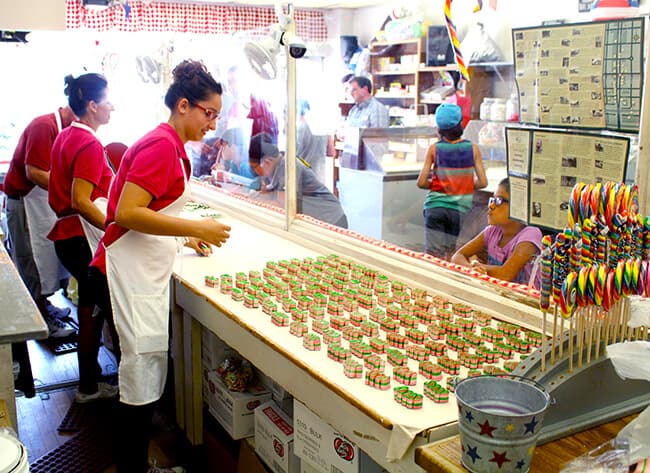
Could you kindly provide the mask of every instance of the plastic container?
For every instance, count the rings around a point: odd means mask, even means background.
[[[23,444],[13,435],[5,429],[0,431],[0,473],[29,473],[28,453]]]
[[[506,105],[504,100],[500,98],[496,98],[491,105],[490,110],[490,121],[506,121]]]
[[[517,93],[512,93],[510,97],[506,103],[506,121],[511,122],[519,122],[519,99]]]
[[[550,396],[539,384],[527,379],[514,376],[480,376],[461,380],[456,386],[455,390],[459,411],[459,427],[463,466],[473,473],[525,473],[529,470],[545,412],[550,403]]]
[[[491,107],[494,102],[495,99],[486,97],[480,105],[479,114],[480,119],[485,121],[490,120]]]

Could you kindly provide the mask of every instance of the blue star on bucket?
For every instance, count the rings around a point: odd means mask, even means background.
[[[466,419],[471,423],[474,419],[473,415],[471,411],[467,411],[465,415]]]
[[[477,459],[482,459],[482,457],[477,453],[478,446],[474,447],[470,447],[468,443],[467,448],[467,455],[472,459],[473,463],[475,463]]]
[[[524,434],[529,433],[533,434],[536,426],[537,426],[538,422],[538,420],[537,422],[534,416],[531,421],[529,423],[525,423],[524,426],[525,426],[525,430]]]
[[[525,464],[525,461],[523,460],[519,460],[516,465],[516,469],[520,470],[524,468]]]

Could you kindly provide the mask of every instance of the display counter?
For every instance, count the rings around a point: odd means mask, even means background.
[[[540,446],[536,447],[530,471],[538,473],[558,473],[562,465],[614,438],[623,427],[636,418],[637,413],[569,436]],[[416,449],[415,460],[417,464],[429,473],[464,473],[468,471],[461,465],[461,453],[459,436],[454,437],[428,445]]]
[[[424,162],[429,146],[438,140],[437,129],[429,127],[406,128],[394,127],[377,129],[356,129],[350,138],[348,134],[339,169],[339,199],[348,219],[350,229],[379,240],[384,240],[402,247],[419,251],[424,250],[424,226],[422,210],[427,191],[417,187],[417,179]],[[500,181],[507,177],[504,134],[505,123],[470,121],[464,136],[480,146],[488,181],[487,187],[476,191],[471,217],[467,220],[471,225],[462,232],[467,236],[465,241],[479,233],[487,224],[486,213],[487,198],[494,193]]]
[[[287,328],[279,328],[259,309],[250,309],[214,288],[205,286],[205,276],[262,270],[268,261],[329,255],[334,247],[337,254],[377,269],[389,277],[398,277],[407,284],[445,294],[451,300],[469,301],[471,292],[475,302],[491,306],[495,315],[500,310],[498,292],[464,288],[460,277],[445,270],[439,284],[431,284],[413,277],[408,265],[393,264],[378,250],[368,250],[348,236],[319,229],[317,238],[302,237],[300,230],[290,232],[264,225],[264,213],[250,221],[243,214],[235,218],[224,214],[222,221],[232,227],[231,236],[227,243],[207,258],[197,257],[188,249],[178,258],[173,279],[173,343],[178,419],[192,443],[202,443],[201,330],[206,327],[323,419],[345,435],[388,471],[411,473],[420,469],[414,463],[414,449],[436,439],[446,438],[455,433],[457,410],[453,401],[446,404],[425,403],[422,410],[408,410],[394,401],[392,390],[382,391],[365,385],[362,379],[350,379],[343,375],[342,364],[327,358],[325,345],[321,352],[311,352],[304,349],[300,338],[289,335]],[[537,325],[530,309],[513,301],[503,299],[503,312],[513,311],[530,327]]]
[[[22,281],[3,244],[0,244],[0,307],[3,307],[0,311],[0,399],[6,399],[12,425],[17,426],[11,343],[34,339],[42,339],[48,337],[48,329],[33,300]]]
[[[426,193],[415,185],[429,146],[438,139],[435,128],[427,127],[415,127],[411,128],[393,127],[394,128],[357,129],[353,135],[346,134],[346,146],[340,162],[339,177],[339,199],[348,219],[350,229],[380,240],[384,240],[411,249],[422,250],[424,234],[422,215],[422,204]]]

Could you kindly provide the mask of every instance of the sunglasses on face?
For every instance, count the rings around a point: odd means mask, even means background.
[[[509,203],[509,199],[502,197],[499,196],[495,197],[493,196],[488,198],[488,205],[494,205],[497,207],[499,207],[505,203]]]
[[[220,112],[214,109],[209,109],[204,107],[197,103],[191,104],[204,112],[207,119],[211,121],[216,119],[220,117]]]

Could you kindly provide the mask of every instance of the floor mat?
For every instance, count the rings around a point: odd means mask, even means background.
[[[112,421],[111,416],[115,413],[116,400],[103,400],[81,404],[73,401],[66,414],[56,429],[60,432],[78,432],[85,428],[92,426],[112,425]]]
[[[110,433],[106,432],[112,429],[85,429],[63,444],[33,462],[30,466],[30,473],[99,473],[105,470],[112,462],[112,443]]]

